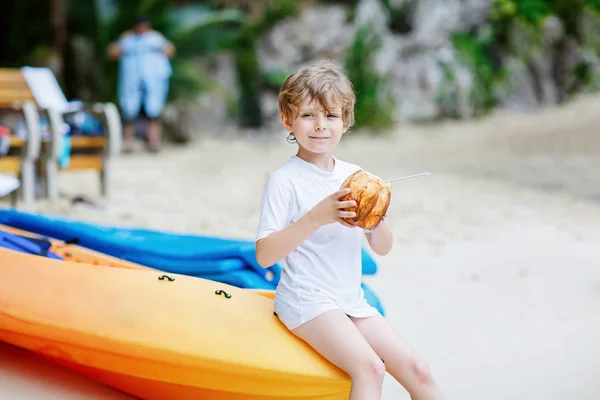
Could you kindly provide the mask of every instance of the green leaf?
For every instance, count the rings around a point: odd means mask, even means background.
[[[170,80],[169,101],[178,100],[195,100],[199,93],[208,91],[223,92],[218,85],[205,71],[192,61],[184,60],[175,60],[173,63],[173,73]]]
[[[94,4],[97,17],[102,24],[110,23],[114,19],[117,12],[117,5],[115,0],[94,0]]]
[[[198,8],[193,8],[191,14],[185,14],[185,18],[180,17],[187,7],[185,7],[170,15],[171,21],[175,23],[175,28],[165,34],[173,43],[177,50],[177,57],[186,57],[194,55],[204,55],[224,50],[232,49],[236,47],[240,37],[239,34],[242,24],[246,21],[246,15],[235,10],[209,11],[199,12]]]
[[[216,11],[203,6],[195,5],[190,5],[173,10],[169,12],[168,16],[173,26],[169,33],[174,36],[186,35],[188,32],[193,31],[202,26],[210,26],[227,25],[240,26],[246,22],[248,18],[246,14],[238,10],[228,9]]]

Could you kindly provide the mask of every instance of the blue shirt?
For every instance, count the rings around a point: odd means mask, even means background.
[[[119,40],[119,44],[121,51],[119,75],[122,84],[127,85],[137,85],[143,83],[149,86],[165,80],[171,76],[172,68],[168,57],[163,53],[163,49],[167,42],[166,38],[161,34],[155,31],[150,31],[142,34],[137,34],[131,33],[127,34]]]

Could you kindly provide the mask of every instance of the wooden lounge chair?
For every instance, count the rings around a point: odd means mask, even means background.
[[[19,114],[23,117],[28,135],[23,138],[13,135],[9,137],[10,148],[8,154],[0,157],[0,172],[17,176],[21,182],[20,188],[12,194],[12,202],[14,206],[20,193],[20,199],[26,202],[32,201],[35,197],[36,171],[36,163],[40,154],[41,127],[38,109],[34,98],[19,70],[11,69],[0,69],[0,110]]]
[[[110,191],[111,158],[120,152],[122,140],[122,125],[118,109],[113,103],[69,103],[61,89],[52,71],[47,68],[38,68],[24,67],[21,71],[31,90],[39,107],[44,110],[48,118],[50,127],[50,138],[42,141],[41,164],[40,172],[45,178],[47,196],[51,199],[58,198],[57,175],[62,170],[96,170],[100,176],[101,195],[108,196]],[[70,154],[68,166],[64,168],[60,167],[59,162],[65,137],[63,132],[64,118],[80,111],[87,111],[102,121],[103,128],[103,136],[90,136],[80,135],[70,136]]]
[[[33,152],[25,161],[29,162],[34,155],[39,168],[33,168],[33,181],[35,181],[35,170],[44,181],[47,198],[54,199],[58,197],[57,177],[60,170],[81,170],[92,169],[99,173],[102,195],[109,196],[110,182],[111,158],[121,150],[122,125],[118,109],[113,103],[69,103],[61,89],[52,71],[47,68],[24,67],[20,69],[0,69],[0,100],[12,106],[25,110],[36,109],[31,114],[30,119],[37,120],[37,125],[32,122],[27,125],[29,143],[32,130],[42,140],[38,140],[37,153]],[[101,121],[104,127],[102,136],[70,136],[70,152],[68,166],[62,169],[58,163],[62,152],[64,136],[64,117],[80,111],[88,111]],[[50,136],[42,138],[39,120],[40,115],[48,116]],[[21,153],[19,165],[24,166],[24,158]],[[19,140],[14,139],[15,147],[20,145]],[[23,182],[23,194],[28,183]]]

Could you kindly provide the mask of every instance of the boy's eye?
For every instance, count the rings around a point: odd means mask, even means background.
[[[303,117],[310,117],[314,115],[310,113],[305,113],[304,115],[303,113]]]
[[[339,117],[335,114],[329,114],[328,117],[332,118],[336,118]]]

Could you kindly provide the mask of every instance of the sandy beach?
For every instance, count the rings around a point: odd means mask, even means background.
[[[0,343],[0,397],[4,400],[107,400],[134,400],[135,398],[87,378],[82,375],[37,356],[27,351],[4,343]]]
[[[427,361],[448,399],[473,400],[525,399],[529,400],[600,399],[600,122],[600,95],[582,97],[568,105],[528,115],[500,113],[475,121],[399,127],[378,136],[351,132],[342,141],[336,156],[357,164],[384,179],[427,171],[433,175],[395,184],[388,221],[395,235],[395,247],[387,257],[377,257],[379,274],[365,279],[381,298],[390,322]],[[247,238],[254,238],[262,189],[268,174],[295,153],[295,146],[285,143],[283,130],[280,140],[221,139],[216,131],[185,147],[167,146],[159,156],[141,152],[115,159],[111,199],[100,198],[97,176],[90,172],[63,172],[58,183],[62,198],[57,202],[40,201],[20,208],[105,224]],[[409,399],[408,394],[390,378],[385,379],[384,400]],[[72,206],[68,200],[78,194],[97,199],[100,207]]]

